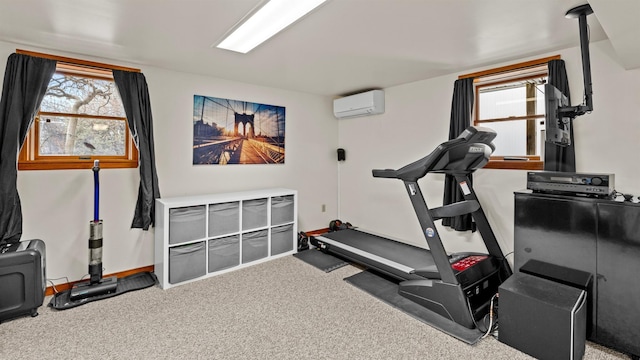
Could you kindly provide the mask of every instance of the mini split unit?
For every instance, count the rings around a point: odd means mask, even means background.
[[[349,118],[362,116],[380,114],[385,112],[384,90],[373,90],[344,97],[334,100],[334,116],[339,119]]]

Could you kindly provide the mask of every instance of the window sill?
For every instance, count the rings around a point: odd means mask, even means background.
[[[18,162],[18,170],[63,170],[86,169],[92,169],[94,164],[94,159],[89,160],[45,161]],[[108,168],[112,169],[121,168],[138,168],[138,161],[134,160],[100,160],[100,168],[104,169]]]
[[[490,169],[501,169],[524,170],[543,170],[544,166],[544,162],[539,160],[490,160],[483,168]]]

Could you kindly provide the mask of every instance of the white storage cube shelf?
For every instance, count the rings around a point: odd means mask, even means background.
[[[164,289],[224,273],[295,253],[297,249],[297,191],[286,189],[267,189],[245,192],[156,199],[155,250],[154,270],[160,285]]]

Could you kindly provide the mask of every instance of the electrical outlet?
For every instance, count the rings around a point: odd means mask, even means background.
[[[322,212],[326,212],[326,204],[322,204],[321,209]]]

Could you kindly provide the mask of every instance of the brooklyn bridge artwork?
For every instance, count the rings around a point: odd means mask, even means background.
[[[283,164],[285,160],[285,108],[280,106],[268,105],[244,101],[194,95],[193,118],[193,165],[206,164]]]

